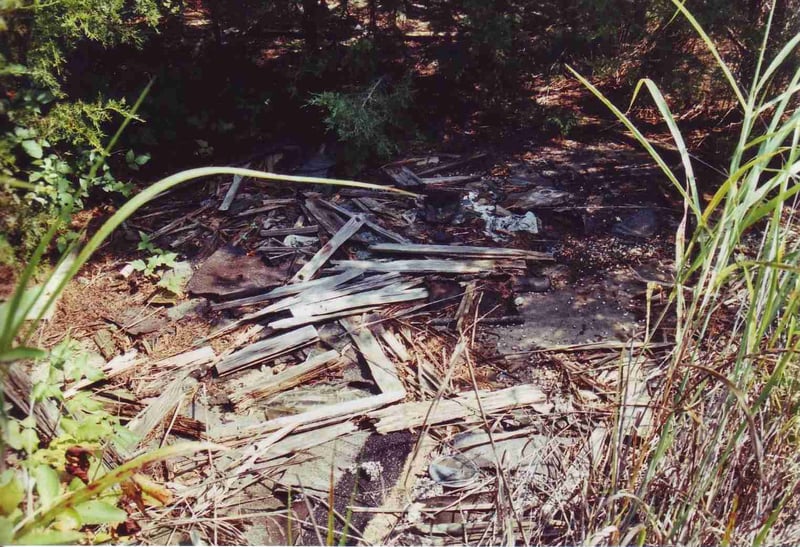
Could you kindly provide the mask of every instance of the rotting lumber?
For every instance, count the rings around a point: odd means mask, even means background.
[[[427,425],[437,425],[457,420],[460,423],[482,422],[482,411],[488,414],[524,407],[531,407],[541,413],[549,412],[553,405],[547,404],[547,398],[540,388],[531,384],[526,384],[496,391],[478,391],[477,397],[474,391],[461,393],[456,398],[439,400],[435,412],[429,413],[430,406],[437,403],[435,399],[426,401],[405,403],[372,412],[368,416],[374,423],[375,430],[381,434],[424,426],[427,418]],[[476,398],[480,396],[480,405]]]
[[[270,338],[259,341],[233,353],[215,365],[218,375],[229,374],[247,366],[253,365],[285,354],[318,341],[319,337],[316,328],[310,325]]]
[[[364,225],[365,220],[359,216],[354,216],[324,245],[320,249],[293,277],[290,283],[298,283],[311,280],[314,276],[324,265],[338,249]]]
[[[519,249],[471,246],[413,244],[376,244],[370,246],[370,250],[376,252],[406,254],[419,254],[429,256],[448,256],[489,259],[515,259],[549,261],[554,259],[551,253],[542,252]]]

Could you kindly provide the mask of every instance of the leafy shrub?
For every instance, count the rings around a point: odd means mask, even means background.
[[[368,160],[387,158],[397,151],[399,139],[411,129],[405,115],[411,104],[413,94],[408,79],[404,80],[392,88],[381,78],[368,87],[351,93],[329,91],[314,95],[308,104],[322,108],[326,113],[324,120],[326,127],[336,135],[343,146],[342,156],[350,169],[357,170]]]

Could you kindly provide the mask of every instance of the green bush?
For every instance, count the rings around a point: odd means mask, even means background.
[[[329,91],[314,95],[308,104],[319,107],[325,111],[324,121],[327,128],[334,133],[342,144],[342,156],[349,169],[356,170],[372,159],[384,159],[397,152],[399,140],[411,130],[406,114],[411,105],[413,96],[409,80],[405,79],[391,89],[383,79],[379,79],[370,86],[351,93]]]

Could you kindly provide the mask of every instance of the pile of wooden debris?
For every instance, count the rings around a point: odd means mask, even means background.
[[[236,178],[211,184],[211,196],[197,209],[196,197],[166,196],[127,223],[126,229],[147,232],[150,240],[194,258],[185,291],[208,302],[198,308],[214,327],[194,347],[155,362],[133,349],[106,362],[102,383],[82,382],[68,387],[67,397],[88,388],[128,421],[127,427],[141,439],[138,446],[112,456],[119,462],[179,437],[214,441],[230,450],[172,461],[150,472],[175,492],[172,500],[140,520],[150,541],[175,542],[174,530],[199,532],[204,541],[222,543],[321,543],[329,532],[366,544],[385,543],[390,536],[414,543],[498,543],[563,530],[565,507],[580,497],[580,483],[600,457],[607,430],[592,425],[595,413],[603,414],[603,395],[591,395],[595,373],[570,368],[575,378],[586,375],[578,399],[561,400],[540,383],[520,383],[475,342],[482,324],[514,322],[513,301],[518,291],[547,290],[546,280],[536,276],[538,265],[554,258],[526,235],[504,234],[527,249],[497,246],[482,225],[485,210],[471,216],[460,199],[466,185],[481,182],[475,175],[425,178],[483,157],[479,155],[435,165],[430,157],[386,166],[394,183],[421,195],[417,199],[386,193],[346,189],[333,196]],[[638,378],[608,378],[598,391],[619,389],[620,382],[638,386],[635,397],[647,398],[641,370]],[[621,347],[587,348],[613,358]],[[643,427],[641,415],[630,422]],[[513,215],[497,206],[497,215]],[[121,329],[133,325],[120,319]]]

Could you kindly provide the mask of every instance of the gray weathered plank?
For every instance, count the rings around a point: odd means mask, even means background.
[[[363,326],[363,321],[355,318],[345,318],[340,320],[340,324],[348,331],[365,360],[375,382],[382,393],[393,392],[402,392],[405,397],[405,388],[398,376],[396,366],[386,355],[375,337],[369,329]]]
[[[232,183],[227,192],[224,198],[222,203],[219,208],[220,211],[228,211],[235,198],[241,184],[243,177],[239,175],[234,175]],[[250,164],[248,162],[243,168],[249,168]]]
[[[299,385],[333,368],[339,364],[341,355],[336,351],[331,350],[321,354],[310,357],[300,364],[289,367],[275,375],[267,376],[261,380],[242,387],[228,396],[238,411],[249,408],[259,400]]]
[[[291,283],[297,283],[311,280],[314,276],[338,249],[339,247],[351,237],[364,225],[364,218],[359,216],[354,216],[315,254],[313,258],[302,267],[292,278]]]
[[[530,406],[541,413],[549,412],[552,406],[546,403],[547,397],[537,385],[526,384],[492,392],[479,390],[480,406],[474,391],[465,392],[452,399],[433,400],[405,403],[369,413],[369,418],[376,420],[374,427],[381,434],[424,426],[427,418],[427,425],[435,425],[457,420],[461,423],[482,422],[481,410],[489,414],[521,407]],[[431,413],[431,405],[436,405]]]
[[[526,264],[509,261],[500,262],[492,260],[465,260],[455,261],[439,259],[420,259],[416,260],[399,260],[389,261],[367,260],[338,260],[331,261],[336,270],[358,270],[375,272],[436,273],[480,273],[493,271],[501,267],[512,269],[524,269]]]
[[[370,251],[405,254],[420,254],[428,256],[434,255],[490,259],[511,259],[542,260],[553,261],[553,255],[549,253],[519,249],[471,246],[435,245],[421,244],[376,244],[370,246]]]
[[[215,367],[219,375],[228,374],[247,366],[259,363],[270,358],[274,358],[318,341],[319,339],[317,331],[313,326],[309,325],[302,328],[254,343],[228,356],[218,363]]]

